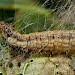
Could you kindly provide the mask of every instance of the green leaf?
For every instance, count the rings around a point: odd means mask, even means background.
[[[34,32],[47,30],[50,26],[52,22],[52,14],[49,10],[42,8],[38,6],[24,6],[24,10],[23,7],[21,10],[17,12],[15,16],[16,16],[16,25],[15,26],[16,30],[17,30],[21,33],[29,33]]]

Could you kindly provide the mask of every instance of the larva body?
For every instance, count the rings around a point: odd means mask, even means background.
[[[19,34],[18,35],[17,33],[15,38],[13,37],[8,37],[8,41],[10,45],[11,43],[11,45],[21,47],[25,49],[25,50],[29,50],[33,51],[34,50],[38,52],[39,51],[43,51],[41,50],[51,52],[58,54],[71,53],[71,54],[75,53],[75,30],[69,30],[71,31],[63,30],[64,31],[58,30],[56,31],[55,29],[54,31],[50,31],[38,32],[27,34],[21,34],[23,35]]]
[[[15,47],[15,46],[19,47],[24,48],[25,52],[27,50],[39,52],[41,51],[57,54],[66,54],[64,53],[68,54],[72,54],[71,55],[75,53],[75,30],[58,30],[50,31],[38,32],[27,34],[22,34],[22,35],[19,33],[14,33],[14,32],[11,27],[12,26],[7,25],[3,22],[0,22],[0,32],[1,30],[3,34],[2,34],[4,38],[8,41],[9,45],[11,45]]]

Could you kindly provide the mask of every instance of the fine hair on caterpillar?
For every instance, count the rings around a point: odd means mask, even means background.
[[[6,33],[4,32],[5,30],[2,32],[4,33],[3,36],[7,36],[4,38],[6,38],[10,46],[11,45],[15,47],[23,48],[22,51],[24,50],[26,53],[28,51],[33,52],[37,52],[35,53],[40,52],[45,52],[43,53],[47,52],[47,53],[55,55],[55,54],[62,55],[60,54],[66,55],[64,54],[69,55],[71,55],[75,53],[75,30],[58,30],[48,31],[38,32],[27,34],[14,33],[16,32],[11,30],[13,29],[10,28],[10,25],[8,28],[7,26]],[[8,33],[9,35],[10,36],[7,35]]]

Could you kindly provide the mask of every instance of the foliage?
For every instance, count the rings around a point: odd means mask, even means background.
[[[32,6],[30,7],[30,6],[28,7],[28,6],[25,6],[25,8],[20,10],[16,15],[15,17],[16,17],[16,20],[18,20],[16,21],[16,25],[15,25],[16,30],[18,30],[20,33],[31,33],[31,32],[43,31],[49,28],[52,22],[52,13],[49,11],[43,8],[37,7],[37,6]],[[32,7],[32,9],[31,8]],[[17,21],[19,21],[17,22]]]

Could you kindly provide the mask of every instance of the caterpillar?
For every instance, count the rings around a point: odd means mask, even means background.
[[[16,32],[14,31],[12,31],[11,28],[6,25],[3,30],[4,30],[3,33],[3,35],[7,36],[5,37],[10,45],[17,46],[23,48],[24,48],[24,50],[38,51],[36,52],[40,51],[38,52],[42,51],[46,52],[46,51],[50,53],[59,54],[66,54],[64,53],[69,54],[74,54],[75,52],[75,30],[58,30],[48,31],[38,32],[27,34],[14,33]]]

